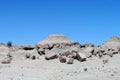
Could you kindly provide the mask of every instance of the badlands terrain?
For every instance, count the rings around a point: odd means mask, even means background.
[[[55,34],[57,35],[52,35],[48,36],[45,40],[39,42],[34,46],[29,46],[31,45],[25,46],[19,46],[15,45],[9,46],[4,44],[0,44],[0,80],[120,80],[120,37],[113,37],[108,40],[108,41],[101,45],[97,46],[91,43],[87,44],[83,44],[76,42],[74,42],[71,40],[66,36],[62,34]]]

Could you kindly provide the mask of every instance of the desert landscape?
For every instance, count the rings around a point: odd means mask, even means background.
[[[0,80],[120,80],[120,37],[113,37],[109,39],[109,40],[98,46],[95,45],[91,43],[82,44],[78,42],[73,41],[63,34],[53,34],[55,35],[50,35],[45,39],[44,40],[37,43],[33,46],[29,45],[17,46],[19,45],[12,45],[0,44]]]

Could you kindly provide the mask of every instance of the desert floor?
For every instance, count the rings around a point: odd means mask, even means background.
[[[117,54],[112,57],[104,56],[104,57],[100,59],[96,57],[90,58],[86,60],[88,61],[83,62],[79,62],[76,60],[75,59],[74,64],[69,64],[61,63],[57,60],[59,59],[50,60],[48,61],[44,59],[44,56],[42,56],[38,59],[37,60],[23,59],[15,59],[9,64],[1,64],[0,62],[0,80],[120,80],[120,54]],[[104,59],[108,59],[108,63],[104,64],[103,65],[103,61]]]

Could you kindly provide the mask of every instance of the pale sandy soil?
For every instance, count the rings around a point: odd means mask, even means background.
[[[41,56],[40,59],[34,60],[27,59],[29,60],[23,59],[13,59],[11,63],[9,64],[1,64],[0,62],[0,80],[120,80],[120,54],[117,54],[113,56],[115,57],[109,58],[111,57],[105,57],[101,59],[97,58],[98,57],[90,58],[85,62],[79,62],[76,60],[75,59],[74,64],[68,64],[60,63],[58,60],[58,59],[47,61],[48,60],[44,60],[44,56]],[[108,63],[104,64],[103,64],[102,60],[104,59],[108,59],[109,61]],[[84,69],[87,69],[87,71],[84,71]]]

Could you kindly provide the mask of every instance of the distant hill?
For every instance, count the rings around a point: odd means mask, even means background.
[[[50,35],[44,40],[38,43],[39,44],[43,45],[47,44],[51,44],[62,43],[72,43],[72,41],[66,36],[62,34],[53,34],[55,35]]]
[[[120,37],[113,37],[111,38],[107,41],[107,42],[102,45],[102,47],[112,48],[116,48],[120,47]]]

